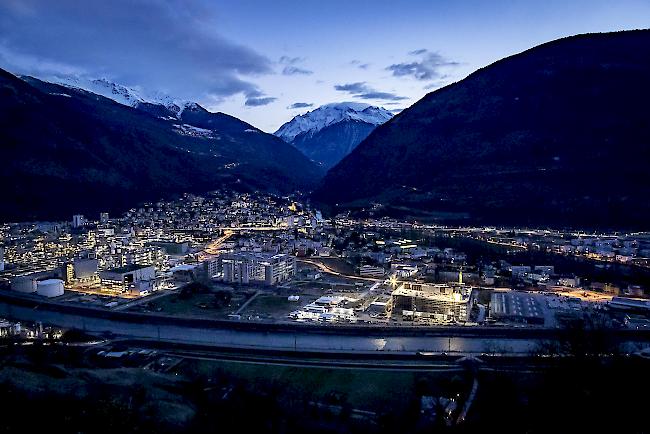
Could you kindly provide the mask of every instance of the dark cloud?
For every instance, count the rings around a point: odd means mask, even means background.
[[[403,100],[408,98],[401,96],[399,96],[393,93],[373,91],[374,92],[369,92],[356,95],[358,97],[364,99],[386,100],[390,101]]]
[[[274,97],[270,97],[266,95],[262,92],[258,90],[254,90],[246,93],[245,106],[251,107],[255,107],[267,105],[277,100],[278,99]]]
[[[255,97],[251,98],[247,98],[245,102],[245,105],[251,107],[264,106],[269,104],[277,100],[277,98],[273,97]]]
[[[436,52],[430,52],[424,48],[410,52],[409,54],[414,55],[422,55],[421,60],[417,61],[394,64],[387,67],[386,69],[392,72],[395,77],[411,76],[418,80],[430,80],[442,77],[441,68],[458,65],[458,62],[451,61]]]
[[[44,77],[65,74],[85,75],[90,78],[104,77],[124,85],[163,92],[184,99],[216,101],[239,93],[247,95],[260,89],[246,78],[273,73],[273,61],[251,49],[227,40],[216,31],[219,23],[215,14],[200,0],[173,2],[162,0],[118,0],[80,3],[76,0],[7,0],[0,3],[0,65],[13,71]],[[269,97],[252,100],[258,104]]]
[[[291,105],[286,108],[288,109],[295,109],[304,108],[313,107],[313,103],[312,103],[296,102],[298,103],[291,104]]]
[[[347,92],[351,94],[355,94],[364,92],[368,91],[369,87],[363,82],[355,82],[357,83],[352,83],[340,85],[334,85],[335,90]]]
[[[407,99],[406,97],[395,95],[397,94],[386,92],[381,92],[376,90],[369,86],[364,82],[357,82],[340,85],[335,85],[334,88],[338,91],[346,92],[358,98],[369,100],[376,100],[395,101]]]
[[[285,66],[282,72],[283,75],[309,75],[313,74],[313,71],[308,70],[293,66]]]

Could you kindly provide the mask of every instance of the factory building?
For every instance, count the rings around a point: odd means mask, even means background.
[[[101,281],[102,287],[107,290],[111,290],[119,292],[129,292],[138,295],[143,295],[156,289],[156,281],[155,268],[151,266],[128,265],[126,266],[98,272]]]
[[[409,282],[405,282],[391,294],[392,312],[402,315],[404,319],[429,318],[443,322],[455,321],[460,322],[467,321],[468,317],[469,305],[472,288],[462,284],[432,284]]]
[[[33,275],[27,275],[23,276],[17,276],[11,280],[11,290],[23,293],[32,293],[36,292],[36,286],[37,278]]]
[[[24,293],[33,293],[37,292],[37,287],[40,280],[50,279],[59,277],[55,271],[38,271],[36,272],[27,273],[15,276],[11,280],[11,290]]]
[[[538,298],[533,294],[529,294],[524,292],[510,291],[494,291],[491,296],[490,308],[489,315],[490,319],[501,322],[512,322],[543,325],[545,321],[544,310]]]
[[[45,279],[47,280],[36,281],[36,290],[37,294],[46,297],[50,298],[60,296],[64,294],[64,284],[63,280],[59,279]]]
[[[98,260],[91,258],[78,258],[73,260],[73,270],[74,278],[80,280],[92,280],[96,277],[98,269]]]
[[[221,260],[223,273],[222,278],[225,282],[232,283],[246,284],[253,283],[262,283],[268,285],[276,285],[286,281],[294,277],[296,273],[296,262],[293,256],[285,254],[278,254],[272,255],[260,253],[238,253],[232,254],[222,255]]]
[[[368,265],[362,265],[359,270],[359,272],[360,276],[365,277],[370,277],[381,278],[385,275],[385,271],[383,267],[379,267]]]
[[[11,289],[14,291],[24,293],[36,293],[43,296],[52,297],[63,295],[64,291],[64,282],[59,277],[60,272],[52,271],[39,271],[16,276],[11,279]]]

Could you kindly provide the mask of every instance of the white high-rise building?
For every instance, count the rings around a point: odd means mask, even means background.
[[[73,215],[72,223],[72,227],[74,228],[78,228],[84,225],[85,223],[85,217],[82,215]]]
[[[221,259],[223,272],[223,280],[230,283],[238,283],[242,284],[257,283],[263,283],[269,285],[275,285],[282,283],[295,277],[296,271],[296,264],[295,257],[285,254],[269,254],[259,253],[255,254],[247,253],[236,253],[221,255]]]

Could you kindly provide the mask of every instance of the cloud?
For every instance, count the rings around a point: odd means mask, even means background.
[[[245,102],[245,105],[251,107],[264,106],[269,104],[277,100],[277,98],[273,97],[256,97],[252,98],[247,98]]]
[[[308,70],[293,66],[285,66],[282,72],[283,75],[309,75],[313,74],[313,71]]]
[[[357,59],[355,59],[349,62],[351,66],[352,65],[357,67],[360,69],[367,70],[370,65],[369,63],[363,63],[359,60]]]
[[[371,92],[367,92],[356,96],[363,99],[372,99],[383,100],[394,101],[408,99],[405,97],[399,96],[393,93],[385,92],[380,92],[375,91]]]
[[[86,2],[81,7],[77,0],[7,0],[0,3],[0,65],[17,73],[46,77],[51,75],[82,74],[89,78],[106,78],[124,85],[167,93],[176,97],[200,101],[217,101],[230,96],[260,91],[258,87],[250,78],[273,73],[273,62],[265,56],[249,48],[230,41],[219,34],[219,24],[216,14],[200,0],[189,0],[185,2],[171,2],[164,0],[121,0]]]
[[[355,94],[364,92],[368,91],[369,87],[363,82],[355,82],[357,83],[352,83],[341,85],[334,85],[335,90],[339,91],[343,91],[347,92],[351,94]]]
[[[305,58],[301,57],[297,57],[281,56],[278,61],[282,65],[287,65],[283,68],[282,73],[284,75],[309,75],[313,74],[313,71],[295,66],[296,64],[304,62]]]
[[[314,104],[312,103],[296,102],[298,103],[294,103],[287,107],[287,109],[295,109],[304,108],[313,107]]]
[[[425,49],[420,49],[409,52],[410,55],[422,56],[419,61],[399,63],[388,66],[386,70],[392,71],[393,76],[399,77],[410,76],[418,80],[430,80],[442,77],[441,69],[445,67],[457,66],[458,62],[451,61],[436,52],[430,52]]]
[[[246,93],[245,106],[249,107],[253,107],[264,106],[269,104],[277,100],[277,98],[273,97],[266,96],[263,92],[256,90],[251,91]]]
[[[407,99],[406,97],[395,95],[397,94],[386,92],[380,92],[369,86],[364,82],[356,82],[340,85],[335,85],[334,88],[338,91],[346,92],[358,98],[369,100],[374,100],[395,101]]]
[[[294,65],[294,64],[303,62],[306,59],[302,57],[291,57],[284,55],[279,58],[279,63],[289,65]]]
[[[441,88],[447,84],[447,82],[443,80],[438,80],[440,81],[435,81],[423,86],[423,90],[428,90]],[[449,77],[445,75],[444,75],[439,78],[443,79]]]

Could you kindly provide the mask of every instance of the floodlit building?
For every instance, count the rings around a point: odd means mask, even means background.
[[[538,299],[535,295],[523,292],[511,291],[494,291],[491,296],[490,309],[489,314],[491,319],[504,322],[517,322],[531,324],[544,324],[545,319],[543,308]]]
[[[221,255],[223,273],[222,277],[225,282],[242,284],[257,283],[263,283],[269,285],[275,285],[286,281],[294,277],[296,273],[296,264],[295,257],[287,254],[277,254],[273,255],[261,253],[236,253],[236,254]]]
[[[646,314],[650,313],[650,300],[644,299],[640,299],[620,297],[613,297],[611,301],[607,304],[610,308],[610,309],[642,313]]]
[[[446,284],[432,284],[409,282],[405,282],[391,294],[392,311],[402,315],[406,319],[414,319],[418,317],[432,318],[438,321],[467,321],[468,317],[469,305],[472,288],[461,284],[450,285]]]
[[[375,277],[380,278],[384,276],[385,275],[385,271],[383,267],[379,267],[368,265],[362,265],[360,268],[359,273],[360,271],[360,276],[367,277]]]
[[[313,302],[308,304],[300,309],[290,313],[289,317],[295,320],[302,321],[307,321],[337,322],[339,321],[356,322],[357,319],[353,309],[341,307],[342,303],[350,299],[340,296],[323,296]]]
[[[73,268],[74,278],[82,280],[88,280],[93,278],[97,274],[98,266],[98,260],[91,258],[78,258],[73,260]]]
[[[105,289],[123,292],[130,292],[138,294],[143,294],[155,289],[156,276],[155,275],[155,268],[151,266],[126,265],[126,266],[98,272],[102,285]]]

